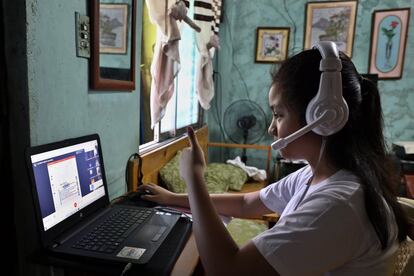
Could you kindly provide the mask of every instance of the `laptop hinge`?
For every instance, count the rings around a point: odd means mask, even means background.
[[[83,230],[88,226],[93,223],[104,215],[111,210],[109,209],[111,208],[104,208],[106,209],[102,212],[99,212],[95,217],[89,220],[77,228],[78,229],[73,230],[68,234],[64,234],[62,235],[54,241],[53,240],[52,248],[54,248],[66,242],[74,236],[81,232]]]

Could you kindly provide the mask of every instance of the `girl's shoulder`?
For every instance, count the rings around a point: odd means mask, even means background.
[[[312,170],[310,166],[311,165],[305,165],[305,166],[291,173],[287,176],[285,178],[287,181],[292,182],[301,183],[304,181],[305,181],[305,185],[312,176]]]
[[[363,195],[363,191],[360,180],[354,173],[346,170],[339,170],[333,175],[324,180],[320,183],[311,186],[310,191],[311,196],[323,196],[327,198],[330,198],[334,201],[341,203],[345,202],[349,203],[353,201],[364,202]]]
[[[307,165],[289,174],[275,183],[274,184],[274,185],[278,185],[287,186],[294,190],[295,190],[306,184],[308,182],[312,175],[312,171],[310,166],[308,165]]]

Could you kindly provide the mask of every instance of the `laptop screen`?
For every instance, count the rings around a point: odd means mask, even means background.
[[[31,155],[30,159],[34,177],[36,190],[44,229],[46,231],[50,229],[70,216],[106,195],[102,174],[102,164],[98,148],[98,140],[91,140],[76,144]]]

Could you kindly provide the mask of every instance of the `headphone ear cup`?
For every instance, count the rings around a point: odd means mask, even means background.
[[[349,111],[348,106],[345,100],[341,96],[340,98],[325,100],[319,100],[314,97],[308,105],[306,112],[306,120],[308,124],[316,120],[321,117],[325,112],[326,119],[312,129],[312,131],[319,135],[328,136],[336,133],[342,129],[346,123],[348,119],[349,115]]]

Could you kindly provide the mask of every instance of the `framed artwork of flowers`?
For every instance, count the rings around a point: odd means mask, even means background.
[[[127,54],[128,28],[131,24],[128,20],[128,4],[104,4],[104,3],[100,5],[99,30],[99,37],[100,53]]]
[[[339,50],[351,57],[352,55],[353,44],[358,1],[355,0],[351,1],[334,1],[312,2],[306,3],[304,37],[304,49],[310,49],[320,41],[334,41]]]
[[[290,28],[286,27],[258,27],[256,33],[256,46],[255,63],[276,63],[284,61],[287,58],[288,52],[289,36]]]
[[[371,41],[369,64],[369,73],[378,74],[378,79],[400,79],[402,76],[406,43],[409,24],[410,8],[403,8],[399,9],[379,10],[373,12],[372,22]]]

